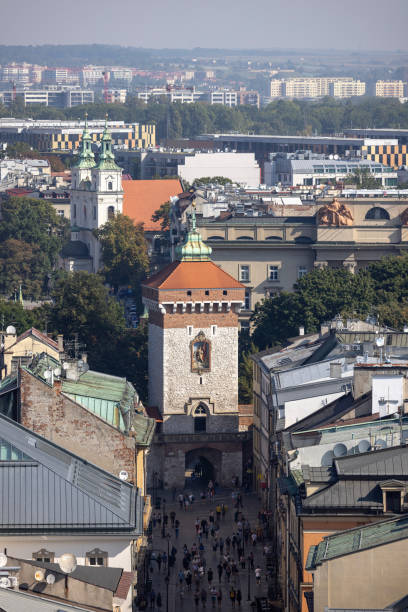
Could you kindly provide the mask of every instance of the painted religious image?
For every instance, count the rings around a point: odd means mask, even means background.
[[[191,343],[191,368],[192,372],[210,371],[210,360],[211,346],[210,342],[206,338],[204,333],[200,332]]]

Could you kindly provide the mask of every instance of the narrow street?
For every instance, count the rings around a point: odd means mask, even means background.
[[[267,586],[266,579],[266,561],[264,550],[265,541],[253,545],[250,537],[245,545],[244,554],[247,566],[243,570],[238,562],[237,549],[231,545],[230,555],[237,563],[239,570],[235,577],[232,573],[229,583],[224,572],[219,582],[217,567],[222,558],[219,549],[215,552],[213,548],[211,535],[201,537],[204,548],[201,555],[204,560],[207,572],[210,567],[215,575],[210,586],[207,573],[200,579],[199,586],[194,577],[190,591],[187,588],[185,580],[179,583],[179,572],[183,570],[183,548],[185,543],[190,551],[193,544],[200,545],[195,526],[197,518],[209,520],[210,511],[215,511],[217,505],[223,503],[228,506],[225,518],[221,518],[218,536],[225,539],[237,532],[237,525],[234,520],[235,509],[231,491],[226,490],[217,494],[212,501],[197,499],[187,510],[181,509],[177,499],[173,501],[171,492],[165,495],[165,513],[169,515],[165,538],[162,527],[157,523],[153,530],[153,538],[152,545],[153,557],[171,550],[173,546],[177,549],[175,565],[169,568],[162,563],[160,570],[157,562],[153,558],[150,564],[150,576],[155,594],[160,593],[162,601],[161,610],[170,612],[181,611],[189,612],[214,607],[221,611],[235,609],[251,612],[251,604],[255,598],[266,595]],[[258,512],[262,508],[255,494],[244,494],[243,501],[242,518],[249,521],[251,530],[259,530]],[[256,584],[255,569],[248,569],[248,554],[254,552],[254,568],[260,567],[262,571],[260,584]],[[233,606],[230,597],[231,586],[241,591],[242,599],[240,606],[237,600]],[[180,522],[180,531],[177,539],[175,531],[171,526],[170,513],[176,511],[176,517]],[[197,589],[201,592],[203,587],[208,595],[204,606],[201,598],[197,606],[194,600],[194,593]],[[222,592],[221,604],[212,601],[210,590],[211,585]],[[167,571],[169,576],[168,585],[168,609],[167,606],[167,587],[166,583]],[[163,505],[161,511],[155,510],[156,516],[163,514]],[[161,612],[155,603],[154,610]],[[153,609],[149,600],[148,608]],[[163,497],[163,493],[159,492],[159,496]],[[224,545],[224,555],[227,550]]]

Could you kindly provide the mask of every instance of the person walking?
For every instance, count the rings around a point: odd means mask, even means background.
[[[218,523],[221,517],[221,512],[222,510],[220,505],[218,504],[216,507],[216,518]]]
[[[194,600],[196,608],[198,608],[199,603],[200,599],[200,594],[198,590],[197,589],[194,593]]]
[[[255,576],[257,585],[259,585],[261,581],[261,573],[262,571],[260,567],[258,565],[255,570]]]
[[[216,608],[215,607],[217,596],[217,589],[213,586],[212,588],[211,586],[210,592],[211,596],[212,608]]]
[[[177,518],[174,525],[175,531],[176,540],[178,538],[179,534],[180,521]]]
[[[206,606],[207,598],[207,593],[205,589],[203,587],[201,590],[200,596],[203,608],[207,607]]]
[[[232,608],[235,608],[236,594],[235,590],[233,586],[231,586],[230,591],[230,595],[231,604]]]
[[[176,515],[175,511],[171,511],[170,513],[171,527],[174,528],[175,521]]]
[[[210,587],[213,579],[213,572],[212,568],[209,568],[207,572],[207,577]]]
[[[242,596],[241,590],[239,588],[236,593],[236,599],[239,607],[241,606]]]
[[[155,606],[156,595],[154,590],[153,587],[150,593],[150,607],[152,610]]]
[[[157,563],[159,572],[161,571],[162,557],[161,553],[158,553],[157,557],[156,558]]]
[[[156,600],[156,604],[158,608],[159,612],[161,612],[160,611],[162,604],[162,600],[160,592],[157,595]]]
[[[217,596],[218,608],[221,608],[222,600],[222,590],[219,588],[217,592]]]

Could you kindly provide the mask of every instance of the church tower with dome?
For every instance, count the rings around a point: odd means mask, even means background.
[[[162,430],[154,450],[155,470],[160,473],[165,486],[179,488],[191,475],[208,481],[212,479],[229,486],[233,477],[242,478],[242,435],[238,432],[238,313],[244,301],[245,287],[211,261],[211,248],[204,243],[196,227],[195,211],[193,206],[191,227],[184,242],[176,249],[176,260],[146,281],[143,286],[143,301],[148,311],[149,391],[149,410],[162,420]]]
[[[115,162],[112,146],[112,139],[105,119],[105,126],[100,145],[99,161],[96,163],[92,149],[92,139],[88,128],[87,117],[85,122],[78,162],[72,169],[71,182],[71,241],[64,249],[62,256],[66,263],[65,267],[70,270],[86,270],[92,272],[98,272],[102,266],[100,245],[93,231],[105,224],[110,217],[123,212],[122,170]]]

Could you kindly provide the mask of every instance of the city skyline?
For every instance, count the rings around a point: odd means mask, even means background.
[[[59,5],[57,13],[52,0],[42,0],[40,5],[21,0],[18,27],[10,27],[3,32],[2,45],[69,44],[108,44],[159,49],[195,48],[276,49],[328,49],[362,51],[387,51],[408,50],[404,31],[408,16],[408,3],[404,0],[391,0],[385,5],[377,0],[344,1],[334,14],[334,3],[321,0],[294,0],[290,3],[278,0],[271,3],[266,0],[258,0],[255,6],[241,0],[225,0],[221,3],[209,0],[205,8],[195,0],[180,0],[175,4],[160,0],[150,5],[142,4],[136,0],[119,0],[115,3],[105,0],[88,0],[85,4],[75,0],[66,5]],[[4,0],[2,8],[3,22],[15,23],[15,2]]]

